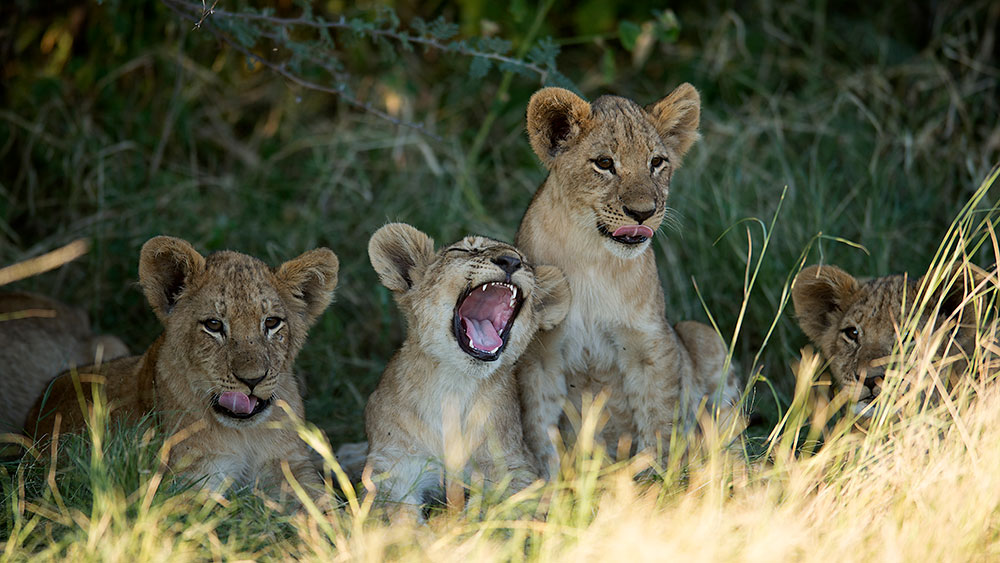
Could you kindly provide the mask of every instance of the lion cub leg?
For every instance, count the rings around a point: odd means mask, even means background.
[[[680,408],[681,382],[692,368],[690,360],[682,348],[682,344],[670,328],[664,324],[658,327],[621,328],[616,337],[616,343],[621,351],[624,371],[624,391],[631,409],[636,432],[638,450],[666,455],[674,425],[682,414]]]
[[[566,379],[559,362],[554,339],[542,337],[532,343],[517,367],[517,375],[521,406],[524,442],[530,455],[534,458],[534,466],[542,478],[546,480],[557,475],[559,468],[559,458],[555,445],[549,435],[557,428],[563,407],[563,398],[567,396]]]
[[[423,523],[425,519],[422,510],[422,505],[432,498],[440,497],[442,487],[440,467],[427,456],[414,455],[402,449],[390,452],[388,448],[370,451],[368,458],[376,488],[366,494],[375,494],[378,502],[385,507],[387,516],[392,523]]]

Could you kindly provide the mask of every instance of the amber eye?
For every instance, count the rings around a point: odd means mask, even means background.
[[[264,322],[265,328],[269,330],[273,330],[281,325],[282,319],[275,317],[267,317]]]
[[[659,156],[655,156],[651,159],[650,164],[652,169],[655,169],[661,166],[666,160],[665,158]]]
[[[857,343],[859,338],[859,330],[855,327],[851,326],[843,329],[841,331],[847,339],[853,342]]]
[[[222,331],[223,327],[223,322],[215,318],[211,318],[201,322],[206,330],[213,333],[218,333]]]
[[[594,160],[594,163],[599,169],[604,170],[614,171],[614,161],[611,157],[605,156],[601,156]]]

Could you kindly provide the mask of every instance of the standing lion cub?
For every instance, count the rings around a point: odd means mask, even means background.
[[[168,432],[195,431],[171,449],[169,464],[195,478],[206,477],[205,487],[219,489],[227,479],[239,485],[258,483],[272,486],[283,482],[282,462],[287,462],[295,478],[316,492],[322,482],[310,459],[307,447],[287,424],[289,416],[275,404],[282,399],[300,419],[305,412],[293,369],[294,360],[305,341],[307,330],[330,303],[338,274],[338,258],[327,248],[314,249],[273,269],[254,257],[226,250],[204,257],[184,240],[159,235],[142,246],[139,265],[140,283],[151,306],[165,329],[144,354],[103,364],[98,371],[113,416],[133,419],[157,410],[162,428]],[[38,419],[38,435],[50,434],[58,416],[62,431],[81,429],[86,423],[86,413],[82,412],[74,372],[57,378],[47,395],[38,400],[28,424]],[[79,369],[79,380],[94,381],[94,368]],[[89,400],[92,391],[84,384],[83,395]]]
[[[667,96],[645,108],[625,98],[605,95],[589,103],[567,89],[545,88],[532,95],[527,112],[527,127],[531,145],[550,173],[525,212],[515,242],[535,263],[557,265],[566,275],[573,299],[565,322],[553,330],[541,331],[518,367],[526,438],[543,471],[556,469],[559,463],[548,430],[559,425],[565,437],[572,430],[561,415],[566,399],[578,410],[585,394],[607,393],[609,419],[600,437],[613,453],[622,438],[634,439],[639,449],[652,450],[669,442],[675,420],[687,426],[703,402],[729,415],[740,394],[735,375],[724,371],[727,349],[715,330],[698,322],[683,322],[672,328],[664,316],[664,298],[650,241],[663,220],[672,177],[683,156],[697,139],[701,100],[693,86],[684,83]]]
[[[364,412],[369,443],[368,464],[376,475],[379,498],[399,504],[394,514],[419,518],[417,507],[440,491],[442,482],[464,479],[473,468],[494,485],[510,474],[512,490],[522,489],[537,477],[524,443],[513,366],[538,329],[550,329],[565,317],[569,298],[567,284],[561,272],[553,266],[532,266],[514,246],[484,237],[470,236],[435,253],[432,239],[409,225],[396,223],[383,226],[370,238],[369,257],[383,284],[393,292],[407,323],[407,336],[400,350],[391,359]]]

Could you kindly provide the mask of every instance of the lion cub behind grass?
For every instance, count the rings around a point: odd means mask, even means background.
[[[510,474],[510,489],[520,490],[537,477],[524,445],[513,365],[539,328],[550,329],[564,319],[569,301],[568,285],[559,269],[549,266],[533,266],[511,245],[484,237],[470,236],[435,253],[432,239],[408,224],[385,225],[372,236],[369,246],[370,259],[383,284],[393,292],[407,323],[407,336],[401,348],[391,359],[364,412],[369,445],[368,463],[375,476],[379,499],[400,503],[393,514],[419,518],[416,507],[441,492],[443,479],[450,486],[476,469],[494,486]]]
[[[914,280],[900,274],[862,281],[833,265],[814,265],[802,270],[793,282],[792,295],[795,312],[801,329],[821,351],[829,363],[834,383],[854,401],[853,411],[869,418],[874,413],[869,404],[881,393],[892,352],[897,349],[908,316],[923,299],[931,282],[934,289],[920,311],[919,326],[948,330],[939,351],[940,355],[957,357],[951,373],[963,373],[975,347],[977,317],[975,307],[969,306],[975,296],[982,296],[997,283],[987,272],[973,265],[943,274],[937,282],[932,281],[933,274]]]
[[[157,410],[163,430],[180,436],[192,432],[172,448],[168,464],[194,478],[206,477],[205,487],[218,490],[228,479],[238,485],[276,485],[283,482],[282,462],[287,462],[294,477],[315,493],[322,484],[305,445],[287,424],[288,416],[276,403],[283,400],[300,419],[305,412],[293,369],[294,359],[305,342],[307,330],[330,303],[337,281],[338,259],[329,249],[317,248],[272,269],[256,258],[227,250],[204,257],[182,239],[162,236],[149,239],[142,248],[139,265],[140,283],[151,307],[165,329],[144,354],[107,363],[60,376],[36,405],[28,421],[38,420],[38,435],[50,434],[59,416],[62,432],[82,429],[87,422],[87,413],[81,411],[77,388],[81,381],[93,381],[95,372],[103,377],[103,389],[113,416],[131,420]],[[92,390],[84,384],[83,396],[90,400]]]
[[[515,242],[535,264],[554,264],[566,274],[573,300],[564,323],[552,330],[541,331],[518,366],[526,439],[544,473],[556,471],[559,461],[549,431],[558,426],[566,439],[574,430],[562,413],[566,401],[579,411],[585,396],[606,393],[609,419],[598,438],[612,454],[631,440],[640,449],[655,453],[659,445],[667,446],[676,420],[688,427],[707,400],[709,412],[718,409],[723,429],[737,426],[739,387],[734,371],[725,369],[727,348],[713,328],[697,322],[684,322],[671,327],[664,315],[664,298],[651,241],[664,218],[672,178],[684,155],[699,137],[700,97],[692,86],[684,83],[656,103],[643,107],[623,97],[603,96],[590,103],[564,88],[545,88],[532,95],[527,111],[527,128],[532,147],[550,173],[525,212]]]
[[[128,355],[128,348],[116,336],[92,334],[87,314],[80,308],[71,307],[45,296],[23,292],[0,293],[0,432],[21,432],[31,406],[52,379],[67,369]]]

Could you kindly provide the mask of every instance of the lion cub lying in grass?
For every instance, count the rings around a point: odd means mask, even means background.
[[[830,265],[814,265],[802,270],[793,282],[792,295],[795,312],[801,329],[821,351],[828,362],[835,384],[852,398],[854,412],[869,418],[874,413],[869,404],[882,393],[887,367],[894,349],[898,350],[906,321],[926,293],[930,274],[915,281],[901,274],[859,281],[840,268]],[[990,274],[971,264],[968,269],[954,269],[955,274],[945,274],[920,311],[917,328],[924,328],[932,324],[935,330],[945,328],[947,332],[939,350],[940,355],[959,358],[952,366],[952,374],[963,374],[974,351],[977,335],[976,307],[969,306],[975,295],[982,296],[990,287]]]
[[[322,482],[295,430],[285,426],[289,416],[274,403],[283,399],[300,419],[305,413],[293,369],[294,359],[305,342],[307,330],[330,303],[337,282],[338,260],[327,248],[314,249],[273,269],[254,257],[226,250],[203,257],[182,239],[161,236],[150,239],[142,247],[139,266],[140,283],[153,310],[164,325],[164,331],[144,354],[104,364],[98,370],[83,368],[77,381],[73,373],[61,375],[36,405],[28,422],[38,419],[38,435],[51,434],[58,417],[63,432],[82,429],[89,416],[81,410],[79,381],[93,380],[97,370],[113,416],[134,419],[154,411],[160,412],[160,423],[166,432],[195,431],[170,450],[170,466],[196,478],[206,477],[205,487],[218,490],[227,479],[241,486],[259,482],[265,486],[283,483],[281,463],[287,461],[295,478],[316,493]],[[85,384],[82,395],[89,400],[93,393]]]
[[[407,336],[401,348],[391,359],[364,412],[369,445],[368,464],[376,476],[379,499],[402,503],[393,509],[396,516],[419,518],[418,506],[440,492],[443,478],[450,486],[475,468],[492,484],[500,483],[509,473],[511,490],[522,489],[537,477],[523,440],[513,365],[539,328],[550,329],[564,319],[569,301],[568,285],[559,269],[549,266],[533,266],[511,245],[484,237],[470,236],[435,253],[432,239],[407,224],[386,224],[372,236],[369,246],[370,259],[383,284],[393,292],[407,323]]]
[[[99,336],[92,333],[87,315],[82,309],[71,307],[45,296],[23,292],[0,293],[0,432],[21,432],[31,405],[53,378],[69,368],[129,355],[128,349],[117,337],[108,335]]]
[[[606,392],[608,421],[599,437],[611,454],[632,439],[639,449],[651,452],[668,445],[676,420],[686,428],[707,399],[709,412],[719,409],[723,429],[736,425],[739,385],[733,370],[725,371],[727,348],[713,328],[697,322],[684,322],[671,327],[664,315],[664,297],[650,240],[663,220],[672,177],[685,154],[699,136],[700,98],[693,86],[683,83],[667,96],[646,108],[618,96],[603,96],[590,103],[564,88],[545,88],[532,95],[527,112],[527,127],[531,145],[550,173],[524,214],[515,242],[535,263],[556,265],[566,274],[573,300],[564,324],[540,333],[518,366],[526,439],[544,473],[557,470],[559,461],[548,431],[557,425],[567,439],[573,430],[562,414],[565,400],[579,411],[583,396]]]

